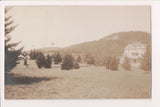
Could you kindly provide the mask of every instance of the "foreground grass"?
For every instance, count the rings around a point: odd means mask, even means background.
[[[113,71],[115,72],[108,71],[103,67],[97,67],[91,66],[87,67],[83,67],[79,68],[81,69],[65,71],[67,70],[61,70],[57,68],[47,69],[38,69],[35,64],[34,61],[29,61],[30,64],[28,68],[20,64],[9,73],[6,77],[5,94],[5,98],[8,99],[120,99],[146,99],[151,98],[151,75],[150,73],[146,73],[139,71],[130,72],[124,71]]]

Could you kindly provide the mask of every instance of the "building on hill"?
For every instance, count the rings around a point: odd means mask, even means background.
[[[146,50],[146,45],[141,43],[138,41],[134,42],[133,42],[129,44],[124,48],[124,52],[122,57],[121,58],[120,63],[123,63],[124,62],[124,58],[126,57],[130,59],[131,66],[135,66],[136,67],[140,66],[140,58],[142,58]]]

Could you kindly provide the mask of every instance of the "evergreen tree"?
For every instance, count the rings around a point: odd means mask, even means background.
[[[43,53],[41,52],[40,52],[37,57],[36,62],[36,63],[39,69],[40,67],[40,70],[43,66],[44,68],[45,61],[45,57]]]
[[[129,58],[125,57],[124,62],[123,61],[122,67],[126,70],[130,70],[131,68],[131,67],[130,63]]]
[[[14,21],[15,20],[10,19],[13,17],[11,16],[7,16],[7,14],[10,9],[8,8],[6,8],[5,11],[6,16],[5,19],[5,71],[7,72],[14,68],[17,64],[18,57],[20,54],[23,48],[23,47],[19,49],[16,49],[16,46],[21,42],[14,43],[9,42],[11,41],[11,36],[9,34],[13,31],[14,31],[17,26],[13,25]]]
[[[31,50],[29,54],[31,60],[32,58],[33,60],[33,50]]]
[[[39,50],[34,50],[36,49],[32,50],[31,51],[29,54],[30,58],[33,59],[37,59],[38,55],[42,52]]]
[[[77,60],[80,64],[81,60],[81,58],[82,57],[78,56]]]
[[[51,56],[50,56],[48,53],[47,58],[45,61],[45,68],[51,68],[52,60]]]
[[[90,54],[86,54],[85,56],[85,60],[87,63],[88,64],[93,64],[94,66],[95,62],[94,57]]]
[[[57,64],[61,62],[62,61],[61,54],[60,56],[59,52],[55,55],[54,64]]]
[[[118,61],[117,57],[113,57],[110,63],[110,69],[113,70],[118,70]]]
[[[146,71],[150,71],[151,69],[151,45],[149,44],[148,43],[146,51],[142,59],[141,64],[141,69],[145,70]]]
[[[72,55],[68,54],[67,53],[64,57],[64,59],[62,63],[61,68],[63,70],[68,70],[73,68],[74,57],[73,59]]]
[[[79,69],[80,67],[79,68],[79,64],[76,60],[73,65],[74,70],[75,69]]]
[[[108,57],[106,57],[105,60],[105,66],[107,69],[111,69],[111,67],[110,63],[112,59],[112,57],[110,56]]]
[[[106,57],[105,60],[105,67],[110,70],[118,70],[118,67],[119,61],[117,57],[113,57],[109,56],[110,57]]]
[[[49,55],[47,55],[46,59],[45,56],[42,52],[39,51],[38,54],[36,61],[36,63],[39,69],[43,68],[41,67],[47,68],[51,68],[52,62],[52,57]]]

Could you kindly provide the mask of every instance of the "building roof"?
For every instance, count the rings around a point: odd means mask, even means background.
[[[140,43],[139,41],[134,41],[136,42],[132,42],[132,43],[127,45],[124,49],[126,50],[139,49],[145,49],[146,48],[145,44]]]

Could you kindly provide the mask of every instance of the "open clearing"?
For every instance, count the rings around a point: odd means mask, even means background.
[[[81,67],[80,69],[68,70],[61,70],[58,68],[53,67],[52,69],[38,69],[34,61],[30,60],[29,63],[30,64],[28,68],[24,67],[22,62],[10,72],[6,75],[5,80],[5,98],[8,99],[147,99],[151,98],[151,73],[147,73],[140,71],[129,72],[125,71],[108,71],[103,67],[97,67],[93,66],[85,67]]]

